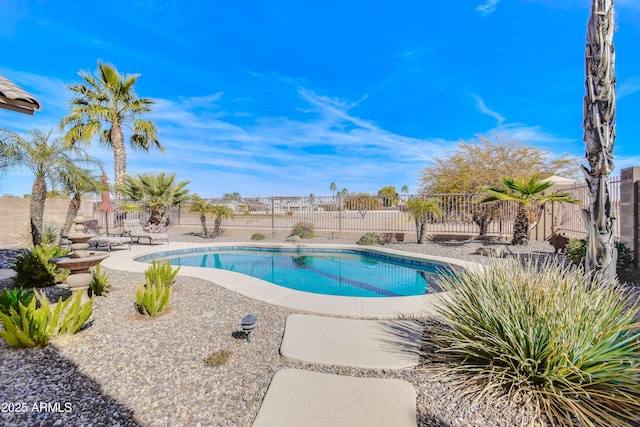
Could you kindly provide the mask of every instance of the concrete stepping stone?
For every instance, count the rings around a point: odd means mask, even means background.
[[[348,376],[327,374],[294,369],[286,369],[277,372],[274,376],[252,427],[379,427],[416,427],[416,395],[414,387],[406,381],[395,379],[369,378],[357,378]]]
[[[337,318],[299,314],[293,314],[287,317],[284,335],[280,350],[282,356],[290,360],[329,365],[335,365],[374,369],[403,369],[416,366],[419,361],[420,342],[423,330],[422,325],[415,321],[368,320]]]

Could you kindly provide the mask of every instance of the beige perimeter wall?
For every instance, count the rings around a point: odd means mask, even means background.
[[[24,236],[30,236],[29,219],[29,206],[30,200],[16,197],[2,197],[0,200],[0,247],[5,248],[20,247],[25,246]],[[60,228],[64,223],[69,203],[69,199],[47,199],[45,205],[44,219],[45,223],[50,222],[54,223]],[[79,213],[87,218],[92,218],[92,196],[83,196],[80,211]]]

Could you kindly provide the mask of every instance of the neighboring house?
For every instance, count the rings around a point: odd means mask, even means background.
[[[0,76],[0,109],[5,109],[31,115],[33,115],[35,111],[39,111],[41,107],[39,102],[34,97],[12,82],[1,75]]]

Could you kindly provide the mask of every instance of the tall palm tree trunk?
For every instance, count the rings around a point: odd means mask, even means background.
[[[220,230],[221,224],[221,219],[218,217],[216,217],[214,223],[214,237],[219,237]]]
[[[514,224],[512,244],[515,245],[527,245],[529,242],[529,224],[528,209],[526,204],[520,203],[518,206],[518,208]]]
[[[114,181],[116,185],[122,185],[124,177],[126,174],[127,156],[124,141],[124,137],[122,129],[122,125],[118,122],[114,122],[111,128],[110,134],[114,155]]]
[[[613,39],[614,29],[614,0],[593,0],[591,14],[587,28],[586,59],[586,95],[584,99],[584,139],[586,146],[586,156],[590,168],[582,167],[589,190],[589,208],[583,212],[587,228],[587,248],[585,260],[585,269],[599,271],[605,281],[614,281],[616,274],[616,261],[617,255],[614,243],[613,224],[611,216],[611,203],[608,188],[608,178],[614,167],[613,160],[613,147],[615,139],[615,105],[616,101],[615,90],[616,81],[614,72],[615,56]]]
[[[42,240],[42,236],[43,220],[47,188],[44,176],[41,175],[36,178],[32,187],[30,203],[30,223],[32,239],[32,242],[34,246],[41,244]]]

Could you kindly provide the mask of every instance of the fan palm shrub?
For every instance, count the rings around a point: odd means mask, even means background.
[[[636,299],[617,285],[605,285],[594,275],[587,275],[572,266],[529,259],[529,261],[503,260],[483,269],[458,271],[456,276],[439,276],[438,285],[449,294],[442,298],[438,310],[445,322],[435,327],[433,334],[425,336],[426,344],[436,347],[435,360],[443,363],[434,370],[457,380],[457,389],[463,393],[478,393],[478,398],[511,398],[532,403],[539,413],[546,415],[553,425],[575,425],[576,420],[583,425],[631,426],[640,413],[640,312]]]
[[[122,210],[138,210],[148,208],[150,211],[149,223],[156,224],[168,225],[169,221],[168,214],[170,208],[189,199],[189,191],[186,187],[191,181],[176,182],[175,174],[166,175],[163,173],[156,175],[141,173],[134,177],[125,175],[123,179],[123,184],[115,187],[120,193],[135,202],[139,202],[142,206],[134,205],[121,205]]]
[[[518,207],[513,229],[513,238],[511,243],[515,245],[526,245],[529,243],[530,219],[535,216],[536,219],[540,213],[540,209],[545,203],[554,201],[567,203],[580,204],[581,202],[567,194],[560,193],[544,194],[553,184],[552,182],[540,182],[536,176],[532,177],[516,179],[506,178],[502,178],[503,187],[487,187],[489,195],[480,201],[484,203],[503,201],[512,201],[517,203]]]

